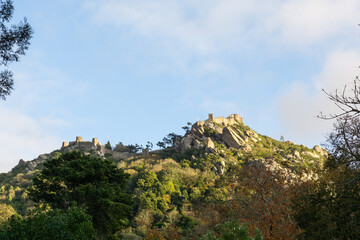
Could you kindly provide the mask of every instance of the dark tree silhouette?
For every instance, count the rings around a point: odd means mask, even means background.
[[[99,237],[110,235],[123,228],[128,225],[129,220],[132,210],[132,198],[125,191],[129,174],[124,173],[122,169],[118,169],[111,161],[85,155],[79,152],[72,152],[61,155],[60,157],[51,159],[44,163],[44,167],[40,173],[33,179],[33,186],[29,191],[29,195],[33,201],[42,204],[48,204],[54,209],[61,209],[66,210],[75,204],[79,207],[85,209],[87,214],[91,215],[94,226],[98,230]]]
[[[13,2],[12,0],[1,0],[0,3],[0,65],[2,68],[0,74],[0,97],[2,100],[6,100],[6,96],[10,95],[14,85],[13,74],[8,68],[9,63],[19,61],[21,55],[24,55],[30,44],[30,39],[32,38],[33,30],[29,24],[26,18],[22,21],[16,25],[12,24],[8,26],[12,17],[14,9]]]

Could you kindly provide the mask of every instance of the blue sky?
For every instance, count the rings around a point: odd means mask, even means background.
[[[331,112],[336,110],[321,92],[322,88],[333,90],[351,82],[357,74],[360,61],[359,0],[291,0],[287,1],[201,0],[133,0],[129,1],[117,0],[31,0],[15,1],[14,23],[26,16],[36,32],[29,50],[19,63],[10,65],[15,75],[15,89],[7,101],[0,102],[0,153],[0,172],[9,171],[20,159],[29,160],[60,147],[62,141],[74,140],[76,135],[88,140],[97,136],[102,144],[109,140],[114,145],[119,142],[144,144],[148,141],[157,142],[170,132],[182,133],[181,127],[190,122],[206,119],[209,112],[222,117],[236,112],[244,117],[244,122],[258,132],[279,139],[282,135],[287,140],[311,146],[325,142],[324,135],[331,130],[331,122],[317,119],[316,115],[320,110]]]

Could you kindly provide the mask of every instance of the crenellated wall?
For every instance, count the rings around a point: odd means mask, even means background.
[[[83,141],[82,137],[78,136],[77,136],[75,141],[70,141],[69,143],[65,141],[62,144],[62,148],[76,146],[86,148],[97,147],[101,147],[102,145],[103,144],[99,143],[97,138],[93,138],[92,141]]]
[[[201,126],[206,124],[204,123],[215,123],[220,124],[225,126],[230,125],[236,124],[243,123],[243,120],[241,116],[237,114],[233,114],[226,118],[224,117],[220,117],[214,118],[213,114],[209,114],[209,116],[207,120],[203,121],[198,121],[193,125]]]

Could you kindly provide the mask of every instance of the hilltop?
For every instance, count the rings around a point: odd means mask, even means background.
[[[170,223],[179,225],[184,231],[193,227],[203,228],[209,224],[197,211],[206,203],[233,198],[233,193],[224,182],[236,169],[254,166],[262,171],[272,174],[280,174],[288,184],[298,181],[306,181],[316,178],[316,172],[322,168],[327,155],[327,151],[318,146],[311,149],[303,145],[298,145],[289,141],[278,141],[269,137],[256,132],[244,123],[242,117],[236,114],[225,117],[215,117],[210,113],[208,119],[196,122],[187,128],[183,136],[170,134],[157,144],[164,149],[153,150],[145,148],[138,154],[138,146],[118,144],[112,149],[98,142],[97,138],[85,142],[81,137],[76,137],[75,141],[64,142],[60,148],[50,153],[42,154],[34,160],[28,161],[20,160],[17,166],[7,173],[0,174],[0,203],[6,204],[13,207],[17,213],[25,216],[34,205],[27,197],[27,187],[32,186],[32,179],[42,168],[44,162],[68,152],[79,151],[92,156],[110,159],[120,168],[131,175],[127,190],[134,198],[136,203],[131,227],[124,235],[144,236],[148,230],[143,227],[147,224],[158,226],[163,226]]]

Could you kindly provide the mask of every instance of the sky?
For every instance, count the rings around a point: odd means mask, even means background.
[[[183,133],[182,127],[188,122],[207,119],[208,113],[213,113],[216,117],[239,113],[243,118],[245,123],[257,132],[279,140],[282,135],[287,140],[312,147],[324,143],[334,123],[316,118],[320,111],[328,113],[336,112],[336,108],[321,90],[332,92],[352,82],[358,74],[360,62],[360,0],[261,0],[131,0],[15,0],[14,24],[26,17],[35,31],[29,50],[20,62],[10,65],[15,77],[15,89],[6,101],[0,101],[0,172],[6,172],[16,165],[20,159],[31,160],[43,153],[48,153],[61,147],[62,141],[73,141],[77,135],[89,141],[95,136],[103,143],[146,144],[147,140],[155,144],[170,132]]]

